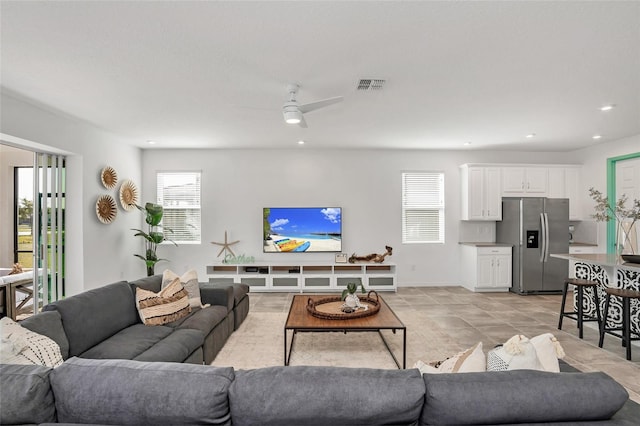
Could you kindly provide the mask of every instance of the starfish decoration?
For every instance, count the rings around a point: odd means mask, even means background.
[[[222,246],[221,250],[220,251],[216,257],[219,257],[223,252],[227,251],[230,252],[235,258],[235,253],[232,251],[230,246],[239,242],[239,240],[232,242],[228,242],[227,235],[227,231],[225,231],[224,238],[224,243],[218,242],[211,242],[211,244]]]

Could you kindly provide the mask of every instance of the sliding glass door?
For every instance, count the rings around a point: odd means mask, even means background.
[[[62,298],[65,294],[64,281],[65,264],[64,249],[65,219],[65,191],[66,186],[65,157],[51,154],[37,153],[35,157],[33,193],[37,195],[33,207],[33,224],[36,241],[36,248],[34,252],[34,284],[33,291],[34,305],[39,309],[45,304]]]

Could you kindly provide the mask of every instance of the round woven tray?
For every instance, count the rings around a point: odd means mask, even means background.
[[[378,299],[378,295],[375,291],[371,290],[366,297],[359,297],[360,303],[368,306],[367,310],[359,309],[350,313],[346,313],[341,310],[344,303],[340,296],[329,297],[316,300],[309,298],[307,305],[307,311],[315,317],[323,319],[336,320],[343,320],[359,318],[375,315],[380,311],[380,303]],[[372,293],[375,298],[372,298]]]

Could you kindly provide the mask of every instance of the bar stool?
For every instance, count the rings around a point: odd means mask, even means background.
[[[640,291],[616,288],[605,288],[606,296],[603,317],[604,319],[600,328],[600,337],[598,346],[602,349],[604,340],[604,335],[606,332],[622,339],[622,345],[626,347],[626,359],[631,361],[631,341],[640,340],[640,337],[635,338],[631,338],[631,329],[630,318],[631,314],[630,307],[630,303],[632,299],[640,299]],[[611,296],[619,297],[622,301],[622,328],[611,327],[607,327],[606,323]],[[612,333],[615,331],[620,331],[623,333],[621,334]],[[633,333],[637,335],[639,333]]]
[[[599,306],[599,299],[597,291],[597,286],[600,284],[591,280],[571,278],[567,278],[564,283],[558,328],[560,331],[562,328],[563,317],[567,317],[576,320],[579,331],[579,338],[583,339],[583,323],[589,321],[598,321],[599,330],[602,324]],[[584,288],[593,288],[594,298],[596,306],[596,317],[590,316],[584,316],[583,308],[584,294]],[[577,303],[577,311],[573,311],[565,312],[565,306],[568,288],[569,284],[576,287],[578,292]]]

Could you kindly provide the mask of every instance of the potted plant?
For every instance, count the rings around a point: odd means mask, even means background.
[[[131,229],[137,232],[134,236],[140,236],[144,238],[145,242],[145,255],[133,254],[137,257],[141,259],[145,262],[147,269],[147,276],[153,276],[156,263],[167,259],[158,258],[156,251],[158,245],[167,240],[177,246],[175,242],[165,237],[164,231],[173,232],[171,229],[160,225],[163,215],[163,206],[152,203],[146,203],[144,207],[137,205],[134,206],[146,214],[145,221],[148,226],[148,232],[138,229]]]
[[[357,283],[352,282],[348,283],[346,289],[342,290],[341,298],[349,308],[356,308],[361,306],[360,301],[356,293],[359,285],[361,293],[365,293],[365,288],[361,282]]]
[[[620,256],[624,250],[628,249],[631,254],[635,254],[635,246],[638,241],[631,241],[630,235],[633,235],[633,229],[636,223],[640,218],[640,200],[635,199],[630,208],[626,208],[627,196],[623,194],[614,205],[610,203],[608,197],[603,196],[601,192],[591,187],[589,191],[590,196],[596,203],[595,209],[596,213],[591,216],[597,221],[604,222],[615,221],[615,253]]]

